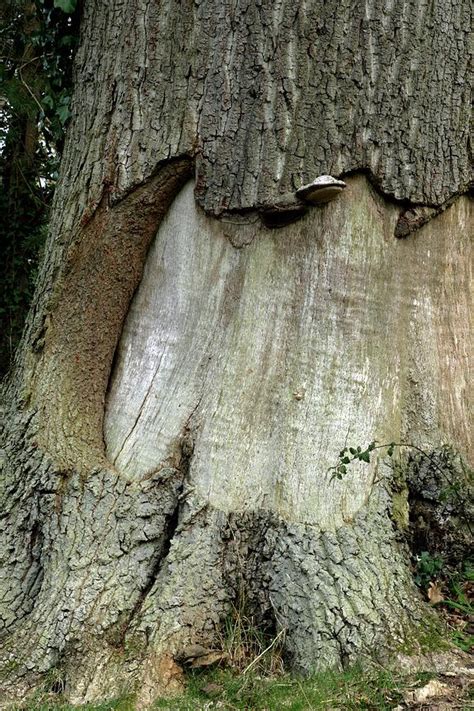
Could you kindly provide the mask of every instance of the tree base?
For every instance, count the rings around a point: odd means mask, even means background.
[[[144,688],[144,700],[180,687],[180,666],[192,644],[211,650],[221,650],[227,622],[237,608],[270,638],[280,633],[284,639],[283,656],[287,667],[304,674],[327,669],[340,669],[368,657],[382,657],[399,644],[424,614],[423,606],[414,589],[404,547],[400,544],[387,511],[381,513],[369,508],[350,523],[328,532],[313,525],[288,522],[268,510],[229,514],[204,505],[190,495],[182,500],[182,473],[169,469],[144,482],[126,484],[110,471],[94,475],[87,481],[72,478],[64,495],[61,517],[53,513],[55,497],[51,496],[52,509],[43,511],[42,529],[45,540],[56,540],[48,560],[43,559],[43,583],[32,608],[3,646],[3,683],[5,695],[12,686],[24,689],[42,672],[75,703],[115,697],[127,688]],[[114,511],[114,526],[106,512]],[[78,507],[79,491],[83,505]]]

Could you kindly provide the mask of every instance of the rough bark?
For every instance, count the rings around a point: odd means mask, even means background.
[[[4,399],[0,535],[0,615],[5,685],[27,686],[36,675],[56,668],[72,700],[115,695],[122,682],[140,682],[143,704],[150,702],[165,674],[194,642],[215,647],[225,617],[240,594],[267,629],[285,629],[286,656],[301,671],[343,665],[403,638],[424,613],[410,580],[405,551],[394,524],[389,470],[356,467],[343,482],[330,481],[327,471],[345,442],[404,436],[429,449],[447,440],[469,456],[467,364],[469,353],[469,199],[464,197],[406,241],[393,237],[403,208],[376,193],[364,176],[349,178],[347,192],[327,207],[310,209],[301,221],[272,232],[258,218],[286,193],[320,173],[364,170],[389,195],[439,208],[467,188],[466,35],[470,10],[467,2],[355,3],[158,3],[130,0],[125,3],[86,2],[76,77],[75,116],[68,137],[51,230],[33,307]],[[196,204],[188,182],[194,171]]]
[[[470,88],[469,37],[473,11],[469,0],[391,0],[369,0],[365,3],[274,0],[233,2],[217,0],[154,3],[147,0],[131,0],[125,4],[86,3],[82,47],[79,54],[75,120],[64,168],[64,185],[78,207],[97,204],[103,181],[108,181],[115,199],[152,175],[158,162],[183,153],[197,155],[196,197],[205,210],[216,213],[272,203],[278,194],[292,190],[324,173],[341,174],[360,169],[367,170],[386,193],[398,199],[437,205],[466,190],[471,176],[469,145]],[[87,134],[95,136],[85,153],[79,139]]]

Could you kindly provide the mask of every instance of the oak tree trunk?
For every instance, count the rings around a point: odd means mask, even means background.
[[[412,582],[398,513],[407,503],[394,498],[391,470],[379,462],[352,467],[340,482],[328,472],[344,444],[407,439],[429,451],[448,441],[469,458],[468,401],[470,230],[468,130],[469,118],[468,46],[471,7],[468,0],[269,1],[101,2],[86,0],[77,62],[73,121],[68,133],[51,228],[33,307],[3,398],[0,542],[0,626],[3,687],[20,691],[54,668],[72,701],[110,697],[134,683],[145,706],[176,673],[191,644],[217,649],[223,622],[239,599],[269,634],[284,630],[284,659],[300,672],[337,667],[398,645],[426,615]],[[274,230],[267,219],[286,195],[322,174],[346,176],[347,190],[336,200]]]

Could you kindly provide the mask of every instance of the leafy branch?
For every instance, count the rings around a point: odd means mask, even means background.
[[[338,454],[338,462],[335,466],[330,467],[328,471],[333,472],[331,481],[335,478],[341,480],[347,472],[349,466],[355,461],[370,463],[371,459],[371,453],[377,450],[387,448],[387,456],[392,457],[395,446],[401,446],[393,442],[389,443],[379,444],[374,439],[364,450],[361,446],[353,447],[346,447]]]
[[[348,473],[348,468],[356,461],[370,463],[372,454],[378,450],[385,450],[385,456],[392,458],[396,449],[400,450],[405,449],[415,452],[428,461],[435,471],[437,471],[441,478],[447,485],[444,491],[445,498],[454,495],[459,502],[461,511],[464,510],[465,501],[461,493],[459,483],[453,481],[448,472],[437,462],[437,452],[427,452],[419,446],[409,442],[396,442],[380,443],[374,439],[369,445],[364,448],[360,446],[354,447],[345,447],[339,452],[338,461],[334,466],[330,467],[328,471],[332,473],[330,481],[335,479],[342,480],[344,476]],[[466,469],[461,458],[459,458],[462,472],[466,476]],[[468,529],[471,534],[473,533],[469,520],[465,516],[465,520]]]

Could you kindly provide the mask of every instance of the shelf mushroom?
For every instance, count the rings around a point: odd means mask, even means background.
[[[296,197],[301,201],[308,204],[313,205],[323,204],[329,202],[339,195],[346,187],[346,183],[329,175],[321,175],[312,182],[301,187],[295,193]]]
[[[260,212],[263,223],[270,228],[282,227],[299,219],[307,212],[308,208],[330,202],[342,192],[346,186],[345,182],[328,175],[322,175],[310,183],[303,186],[295,192],[287,193],[279,196],[273,203],[262,208]]]

